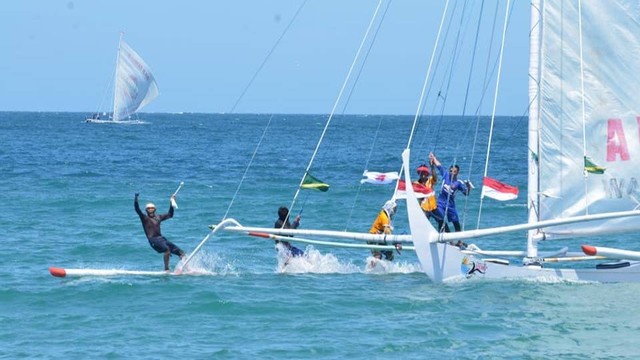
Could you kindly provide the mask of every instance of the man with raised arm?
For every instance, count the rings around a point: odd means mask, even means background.
[[[182,259],[185,253],[173,243],[169,241],[161,234],[160,223],[165,220],[173,217],[174,211],[173,202],[175,195],[171,197],[169,212],[166,214],[156,214],[156,206],[152,203],[147,203],[145,207],[146,215],[141,210],[138,201],[139,193],[135,193],[134,206],[136,212],[140,218],[145,234],[151,247],[159,253],[164,253],[164,270],[169,272],[169,263],[170,255],[174,254],[178,256]]]

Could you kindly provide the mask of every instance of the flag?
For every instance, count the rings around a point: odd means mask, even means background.
[[[312,189],[320,191],[325,192],[329,190],[330,185],[323,182],[307,173],[304,178],[301,188],[306,189]]]
[[[396,180],[400,179],[399,178],[398,172],[391,172],[383,173],[379,172],[365,171],[362,175],[367,178],[361,180],[361,183],[380,184],[389,184]]]
[[[426,186],[417,182],[413,182],[413,189],[417,198],[423,198],[435,195],[432,188]],[[404,180],[399,180],[396,194],[394,198],[401,199],[406,199],[406,184]]]
[[[483,183],[481,197],[489,197],[498,200],[503,201],[516,199],[518,195],[518,188],[501,182],[492,178],[488,177],[483,177]]]
[[[590,158],[586,156],[584,158],[584,170],[589,173],[594,174],[604,174],[604,173],[606,169],[607,168],[601,167],[592,162]]]

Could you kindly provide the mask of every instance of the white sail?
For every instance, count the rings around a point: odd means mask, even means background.
[[[540,57],[532,50],[532,63],[539,63],[539,96],[536,101],[538,108],[531,112],[534,121],[539,121],[531,127],[537,135],[537,151],[532,158],[537,159],[538,205],[539,220],[636,209],[640,203],[640,188],[638,184],[640,159],[640,76],[640,3],[634,0],[578,1],[547,0],[533,11],[541,11],[539,26]],[[640,218],[628,218],[548,229],[545,233],[546,237],[583,235],[640,230]],[[585,172],[585,156],[595,165],[605,170],[603,174]],[[531,187],[535,189],[535,180]]]
[[[149,67],[135,51],[122,40],[120,41],[116,72],[113,117],[113,121],[118,121],[126,118],[138,111],[157,97],[158,93],[158,88],[154,77]]]

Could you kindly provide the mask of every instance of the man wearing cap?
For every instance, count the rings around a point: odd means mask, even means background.
[[[420,203],[422,209],[427,217],[430,218],[436,215],[434,212],[437,207],[436,197],[435,195],[434,186],[437,182],[437,173],[434,171],[436,166],[440,166],[440,163],[432,152],[429,156],[430,168],[425,164],[420,165],[417,169],[417,173],[419,174],[419,178],[416,182],[428,190],[428,192],[425,197]]]
[[[146,215],[141,211],[139,206],[138,199],[139,193],[135,193],[134,206],[136,212],[140,218],[145,233],[151,247],[159,253],[164,253],[164,270],[169,271],[169,258],[172,253],[178,256],[182,259],[184,255],[184,252],[174,244],[166,239],[161,233],[160,227],[160,223],[165,220],[173,217],[174,210],[173,205],[173,201],[170,201],[170,206],[168,214],[156,214],[156,206],[152,203],[147,203],[145,207]],[[175,196],[174,194],[170,200],[174,200]]]
[[[383,234],[388,235],[392,233],[393,229],[392,220],[397,210],[397,205],[394,199],[391,199],[386,202],[373,223],[369,233],[374,234]],[[392,261],[394,257],[393,250],[381,250],[372,249],[371,252],[373,257],[380,260],[384,254],[385,260]],[[367,244],[381,244],[374,241],[368,241]],[[400,250],[399,244],[397,244],[396,249]],[[382,243],[386,245],[386,241]]]

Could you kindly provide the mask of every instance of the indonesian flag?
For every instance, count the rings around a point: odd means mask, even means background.
[[[399,178],[398,172],[389,172],[385,173],[365,171],[362,175],[366,178],[361,180],[361,183],[380,184],[389,184],[396,180],[400,179]]]
[[[435,195],[432,189],[420,183],[414,182],[413,187],[417,199],[433,196]],[[404,180],[399,180],[396,194],[395,198],[400,199],[406,199],[406,184]]]
[[[518,188],[501,182],[497,180],[493,179],[489,177],[483,177],[483,183],[481,197],[489,197],[498,200],[503,201],[516,199],[518,195]]]

